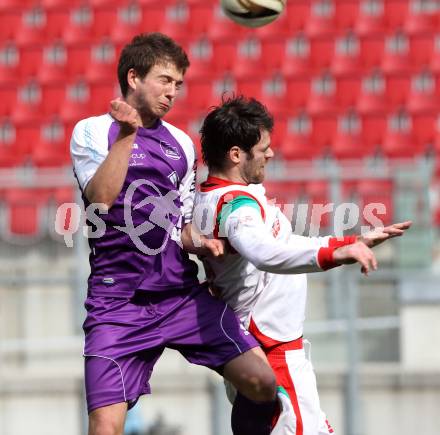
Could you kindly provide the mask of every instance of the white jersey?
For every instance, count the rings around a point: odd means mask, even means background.
[[[264,186],[255,184],[245,185],[235,184],[210,176],[200,187],[196,193],[193,223],[197,225],[200,232],[208,237],[225,237],[232,248],[221,260],[210,257],[204,258],[204,264],[213,287],[238,315],[246,328],[253,324],[266,337],[279,342],[287,342],[302,336],[307,294],[307,272],[319,272],[335,266],[332,260],[332,252],[338,245],[347,244],[348,239],[341,243],[330,237],[306,237],[294,235],[289,221],[277,206],[270,203],[265,195]]]

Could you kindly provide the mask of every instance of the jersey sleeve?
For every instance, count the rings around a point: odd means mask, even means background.
[[[70,150],[75,174],[81,189],[84,190],[96,172],[98,168],[108,155],[108,131],[113,119],[108,114],[100,117],[94,117],[82,120],[77,123],[73,131],[70,146]]]
[[[195,156],[195,152],[193,151],[191,156],[189,156],[188,161],[188,170],[180,185],[180,196],[183,206],[182,205],[183,220],[184,224],[191,222],[193,214],[193,210],[195,191],[197,164]]]
[[[231,246],[241,255],[253,264],[257,269],[273,273],[284,274],[318,272],[338,266],[334,263],[332,253],[337,248],[328,246],[328,238],[312,238],[293,235],[286,241],[276,240],[266,226],[260,211],[255,206],[243,205],[227,214],[222,214],[223,231]]]

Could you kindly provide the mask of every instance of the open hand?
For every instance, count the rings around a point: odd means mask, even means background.
[[[413,221],[404,221],[406,222],[396,223],[383,228],[377,228],[359,237],[358,240],[362,242],[366,245],[371,248],[376,246],[385,241],[395,237],[399,237],[403,235],[407,229],[411,227]]]

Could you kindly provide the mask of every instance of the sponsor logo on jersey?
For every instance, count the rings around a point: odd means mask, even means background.
[[[272,227],[272,234],[275,239],[278,235],[280,231],[280,222],[278,218],[277,218],[274,223]]]
[[[162,150],[166,157],[167,157],[173,160],[180,160],[181,156],[178,149],[174,146],[164,141],[160,141],[160,145]]]

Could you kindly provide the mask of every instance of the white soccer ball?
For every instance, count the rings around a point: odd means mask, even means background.
[[[221,6],[227,17],[228,17],[238,24],[253,28],[263,26],[272,22],[283,12],[287,0],[221,0]]]

